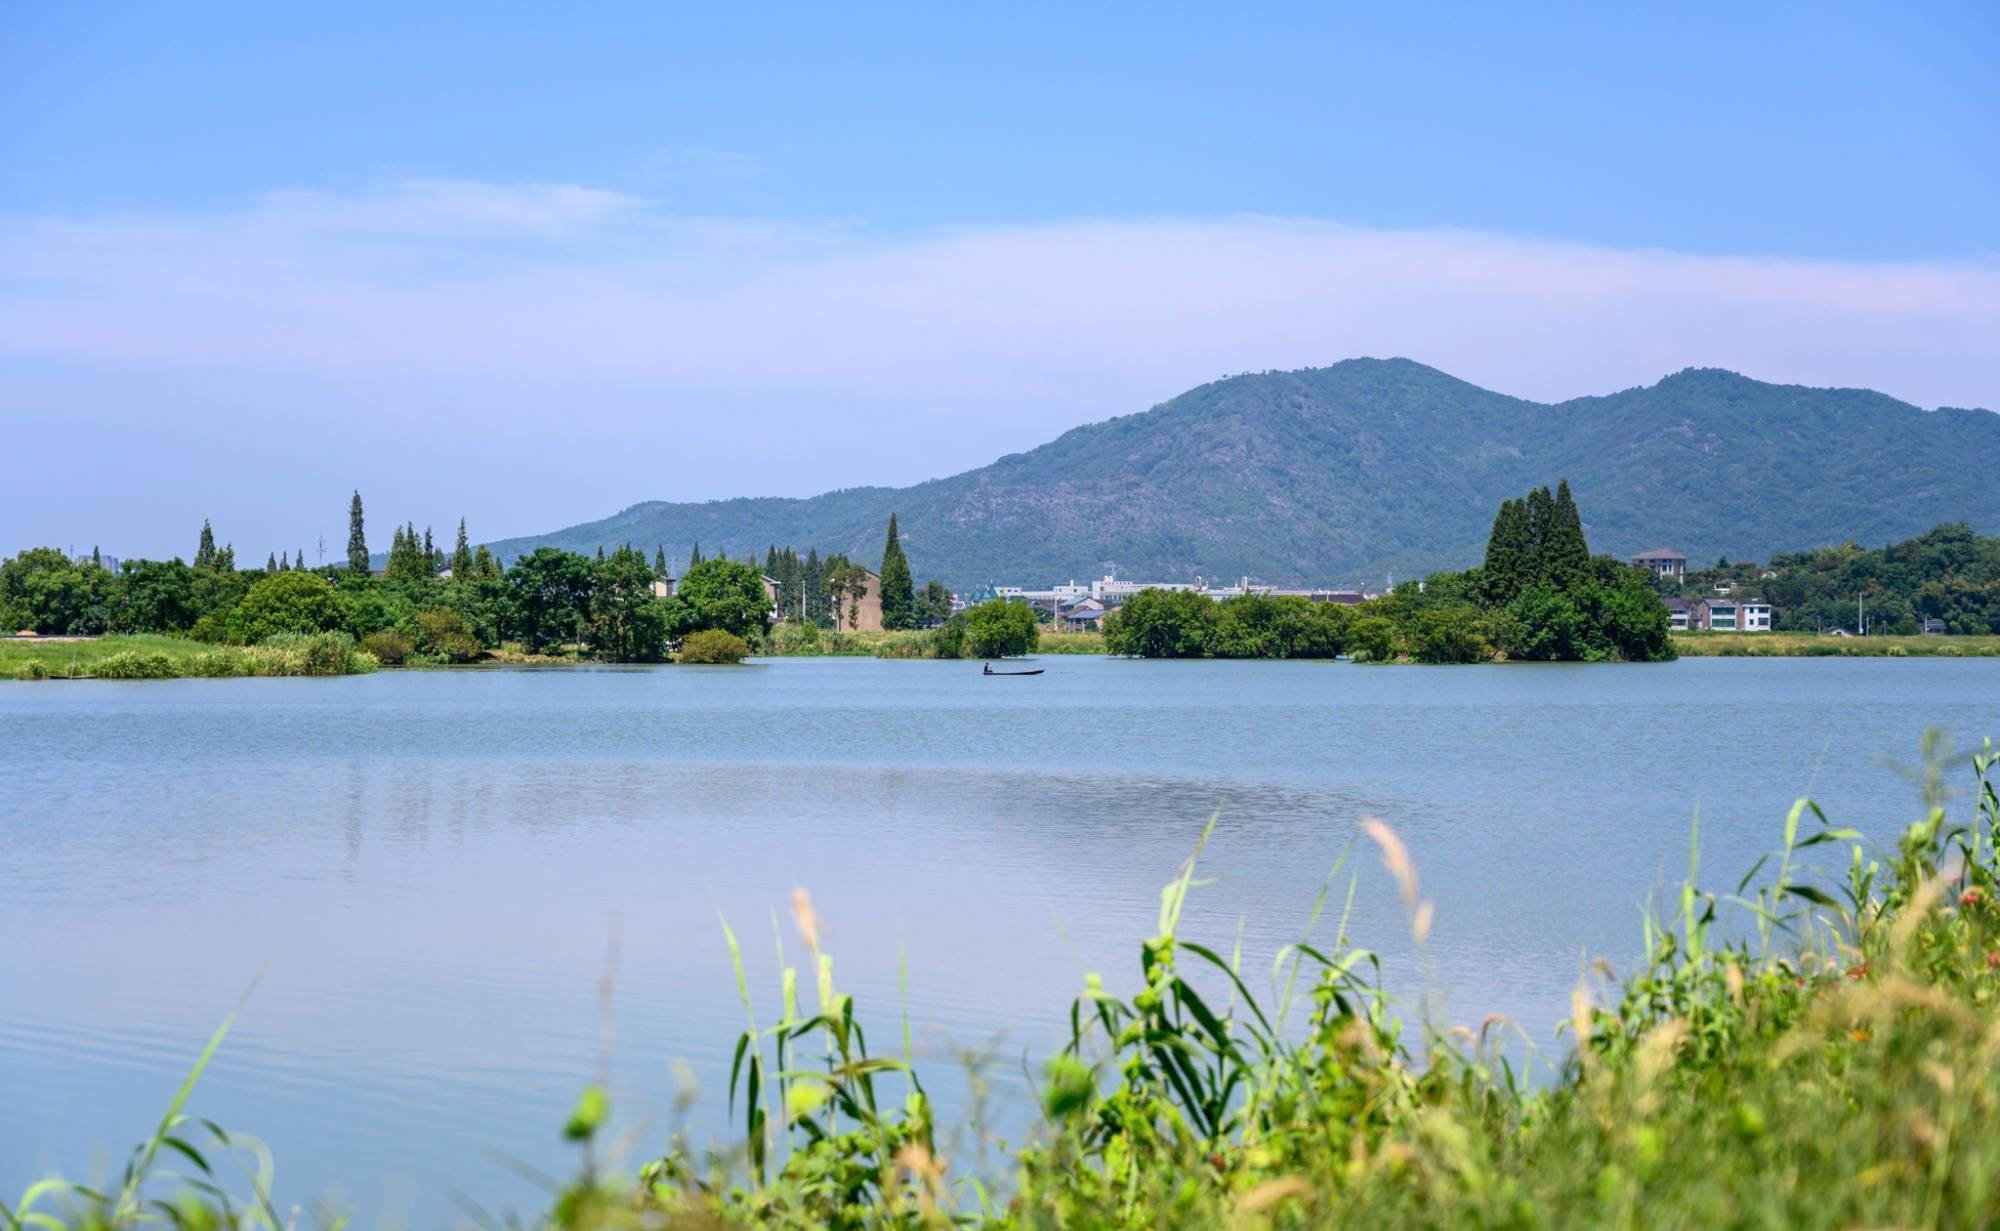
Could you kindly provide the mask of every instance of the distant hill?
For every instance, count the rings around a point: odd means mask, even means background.
[[[1648,387],[1547,405],[1496,394],[1407,359],[1354,359],[1321,369],[1238,376],[1203,385],[1149,410],[1077,428],[1040,447],[961,474],[905,488],[853,488],[804,499],[752,498],[700,503],[642,502],[604,520],[492,545],[507,560],[544,543],[582,552],[629,541],[649,552],[662,543],[676,568],[693,542],[738,556],[776,543],[876,560],[891,510],[919,578],[938,576],[956,587],[1094,578],[1107,572],[1138,579],[1255,578],[1274,583],[1367,583],[1476,562],[1498,503],[1530,486],[1569,478],[1594,550],[1624,554],[1667,545],[1702,563],[1718,556],[1749,558],[1845,540],[1886,544],[1948,520],[2000,531],[2000,416],[1983,410],[1924,410],[1872,391],[1771,385],[1718,369],[1688,369]]]

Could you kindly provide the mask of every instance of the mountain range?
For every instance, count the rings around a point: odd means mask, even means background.
[[[903,488],[857,487],[810,497],[638,503],[606,519],[492,545],[506,560],[545,544],[582,552],[629,542],[649,552],[663,544],[675,569],[695,542],[738,558],[776,543],[877,562],[891,511],[918,579],[937,576],[962,591],[992,582],[1038,584],[1105,575],[1157,580],[1254,578],[1277,584],[1364,584],[1477,562],[1500,500],[1567,477],[1581,509],[1592,550],[1623,555],[1664,545],[1704,564],[1720,556],[1751,559],[1847,540],[1883,544],[1953,520],[2000,532],[2000,415],[1980,409],[1922,409],[1874,391],[1767,384],[1721,369],[1686,369],[1650,386],[1547,405],[1495,393],[1408,359],[1351,359],[1325,368],[1239,375],[1200,386],[1148,410],[1079,427],[1042,446],[967,472]]]

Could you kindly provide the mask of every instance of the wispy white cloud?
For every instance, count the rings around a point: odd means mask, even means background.
[[[47,395],[50,364],[83,375],[62,399],[112,420],[165,378],[200,384],[190,415],[252,389],[263,402],[343,407],[363,431],[419,405],[476,404],[490,439],[518,443],[545,426],[554,403],[569,426],[703,450],[699,480],[673,490],[634,469],[568,492],[577,517],[646,496],[810,491],[857,482],[902,482],[962,468],[1083,421],[1134,410],[1226,372],[1323,364],[1354,355],[1407,355],[1502,391],[1546,400],[1631,386],[1688,365],[1725,365],[1773,381],[1871,386],[1919,403],[2000,406],[2000,262],[1871,263],[1681,254],[1457,231],[1395,231],[1282,218],[1167,219],[976,227],[886,238],[855,227],[681,217],[667,205],[577,186],[412,182],[353,192],[277,192],[239,211],[0,220],[0,356]],[[852,419],[865,413],[875,446],[853,447]],[[18,400],[25,384],[0,369],[0,396]],[[745,423],[786,445],[744,442]]]
[[[478,369],[757,392],[864,394],[950,415],[956,388],[979,386],[981,411],[1010,387],[1039,400],[1068,380],[1130,408],[1222,371],[1322,363],[1357,353],[1405,353],[1513,393],[1552,398],[1647,380],[1685,364],[1725,364],[1777,379],[1874,385],[1923,402],[1994,402],[2000,377],[2000,264],[1867,264],[1688,255],[1449,231],[1388,231],[1261,217],[968,228],[888,241],[844,229],[683,218],[634,197],[573,186],[414,182],[352,194],[282,191],[239,213],[7,221],[1,234],[0,345],[13,354],[112,363],[345,372],[355,365],[432,378]]]

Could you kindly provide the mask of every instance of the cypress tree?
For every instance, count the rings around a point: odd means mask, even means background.
[[[888,629],[907,629],[916,627],[913,579],[908,561],[900,545],[896,515],[892,513],[889,522],[881,569],[881,602],[883,626]]]
[[[347,566],[350,571],[363,575],[369,573],[369,555],[364,530],[363,501],[356,489],[353,494],[350,505],[350,531],[347,549]]]
[[[91,556],[91,564],[93,568],[101,568],[103,567],[99,549],[97,545],[93,545]]]
[[[423,534],[422,545],[422,551],[424,563],[431,572],[435,574],[438,555],[434,545],[431,527],[427,526]]]
[[[497,560],[486,545],[482,544],[476,551],[474,563],[474,572],[480,580],[490,580],[497,579],[503,574]]]
[[[1554,501],[1547,487],[1536,487],[1527,496],[1524,562],[1522,572],[1524,586],[1550,580],[1547,551],[1554,515]]]
[[[1565,478],[1560,482],[1552,504],[1550,528],[1543,550],[1543,566],[1549,581],[1558,588],[1567,592],[1583,584],[1588,579],[1590,563],[1589,549],[1581,526],[1580,515]]]
[[[267,553],[267,561],[266,570],[267,574],[274,574],[279,571],[275,553]]]
[[[702,563],[703,559],[697,540],[693,545],[689,562],[689,568]]]
[[[657,544],[654,562],[654,570],[657,576],[663,578],[667,576],[667,569],[664,554],[663,544]]]
[[[601,543],[597,546],[596,555],[596,562],[601,564],[605,562],[606,558],[604,547]]]
[[[305,569],[303,558],[303,552],[302,547],[297,549],[294,562],[294,569],[301,571]]]
[[[218,555],[210,522],[204,518],[194,562],[195,568],[209,568],[215,566]]]
[[[451,561],[451,567],[454,580],[463,582],[473,578],[474,559],[469,544],[465,520],[462,515],[458,528],[455,545]]]
[[[1506,499],[1502,504],[1495,518],[1482,567],[1483,579],[1489,602],[1497,607],[1512,601],[1522,587],[1526,524],[1524,503],[1517,499]]]
[[[816,548],[810,547],[802,568],[801,584],[807,620],[816,623],[821,618],[823,586],[823,567],[817,555]]]

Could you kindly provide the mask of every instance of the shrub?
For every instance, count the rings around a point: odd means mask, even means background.
[[[217,649],[199,652],[188,659],[184,669],[188,675],[205,678],[225,678],[243,675],[247,672],[242,653]]]
[[[108,656],[96,665],[94,673],[100,679],[153,679],[170,678],[179,674],[174,662],[164,653],[126,650]]]
[[[1015,656],[1028,653],[1036,646],[1038,631],[1034,611],[1026,604],[994,599],[964,611],[963,651],[967,656],[984,658]]]
[[[450,608],[439,606],[419,612],[416,618],[420,630],[419,643],[424,654],[450,662],[468,662],[479,658],[481,650],[472,626],[460,613]]]
[[[1480,662],[1492,657],[1492,648],[1484,622],[1476,611],[1464,607],[1434,607],[1419,612],[1413,621],[1409,636],[1411,656],[1421,664],[1458,664]]]
[[[384,628],[370,633],[361,639],[360,648],[375,657],[380,663],[388,665],[401,665],[415,649],[410,637],[397,628]]]
[[[1348,629],[1349,639],[1356,661],[1393,662],[1398,652],[1398,634],[1394,623],[1384,616],[1369,615],[1354,620]]]
[[[721,665],[738,663],[751,652],[751,648],[740,636],[718,629],[711,629],[692,634],[686,638],[677,657],[678,662],[689,665]]]
[[[27,659],[18,666],[18,678],[29,680],[39,680],[46,679],[49,673],[45,664],[40,659]]]
[[[248,644],[263,643],[273,636],[286,633],[307,634],[344,628],[350,623],[351,613],[347,599],[321,576],[303,570],[267,575],[255,582],[231,612],[227,622],[232,639]]]
[[[282,634],[267,639],[258,649],[267,652],[262,662],[275,669],[258,671],[263,674],[328,676],[371,671],[379,664],[373,657],[358,650],[352,637],[344,632],[323,632],[311,634]]]
[[[788,622],[778,625],[770,637],[770,652],[778,655],[814,653],[820,647],[820,631],[815,624],[797,622]]]
[[[1167,591],[1146,589],[1130,597],[1102,622],[1107,650],[1112,654],[1153,658],[1183,658],[1207,656],[1216,640],[1218,605],[1204,594],[1187,591]]]

